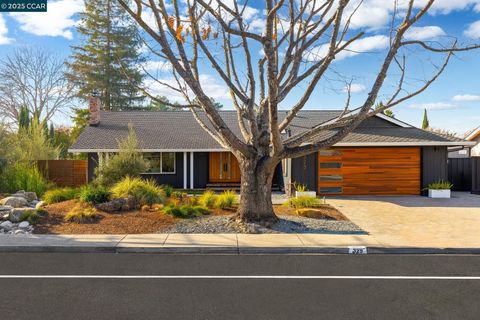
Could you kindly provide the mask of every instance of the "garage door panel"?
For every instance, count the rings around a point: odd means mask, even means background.
[[[318,180],[319,184],[319,190],[321,194],[338,194],[339,188],[341,188],[341,194],[350,195],[371,195],[420,194],[420,178],[421,174],[420,163],[420,148],[416,147],[412,148],[390,148],[339,148],[335,149],[340,155],[330,157],[319,154],[319,161],[318,168],[319,176]],[[334,176],[342,176],[342,179],[332,180],[324,180],[325,176]],[[332,166],[339,166],[333,169]]]

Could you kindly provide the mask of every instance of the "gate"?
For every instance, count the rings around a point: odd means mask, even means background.
[[[448,158],[448,180],[453,184],[452,191],[470,191],[472,188],[472,158]]]
[[[473,157],[472,159],[471,157],[472,163],[472,189],[471,189],[473,194],[480,194],[480,157]]]

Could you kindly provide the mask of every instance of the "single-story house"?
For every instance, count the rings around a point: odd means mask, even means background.
[[[467,147],[458,147],[450,148],[449,153],[449,158],[461,158],[480,157],[480,126],[468,132],[465,136],[465,140],[474,142],[473,146]]]
[[[459,139],[446,137],[414,127],[406,123],[382,114],[379,114],[366,120],[343,140],[332,148],[294,159],[286,159],[278,166],[273,188],[280,188],[294,182],[305,184],[320,195],[326,194],[345,195],[419,195],[427,184],[448,177],[447,167],[448,147],[459,146],[471,146],[475,143]],[[96,120],[95,125],[88,126],[68,151],[75,153],[88,153],[89,179],[93,178],[94,169],[100,161],[106,161],[108,155],[118,151],[118,141],[128,133],[128,124],[131,123],[140,141],[145,158],[149,160],[151,167],[143,176],[157,180],[159,184],[169,184],[177,188],[190,189],[198,189],[239,186],[240,174],[237,161],[233,155],[224,149],[200,127],[189,111],[132,111],[114,112],[100,111],[95,114]],[[284,134],[285,137],[292,136],[321,123],[325,123],[339,116],[342,111],[306,110],[299,113]],[[235,111],[219,111],[220,115],[236,134],[240,135]],[[333,131],[325,131],[321,138],[333,134]],[[287,112],[281,110],[278,118],[283,118]]]

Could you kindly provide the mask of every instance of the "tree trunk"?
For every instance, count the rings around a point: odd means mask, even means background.
[[[245,159],[240,159],[239,161],[241,173],[241,186],[239,206],[237,211],[236,220],[242,222],[253,222],[268,226],[278,221],[278,219],[274,212],[271,197],[271,189],[275,166],[272,168],[259,164],[259,160]]]

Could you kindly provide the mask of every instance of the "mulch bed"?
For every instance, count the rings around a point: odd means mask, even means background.
[[[82,224],[64,221],[64,216],[77,204],[76,200],[71,200],[46,206],[45,209],[49,212],[48,217],[41,219],[34,229],[34,233],[39,234],[134,234],[157,233],[165,232],[169,230],[177,223],[183,220],[159,212],[135,211],[116,213],[109,213],[98,211],[97,219],[91,222]],[[328,205],[323,205],[319,208],[326,219],[337,220],[349,220],[336,209]],[[297,216],[295,209],[280,205],[274,205],[274,210],[277,215],[282,216]],[[212,209],[210,216],[230,216],[235,213],[235,209]]]

